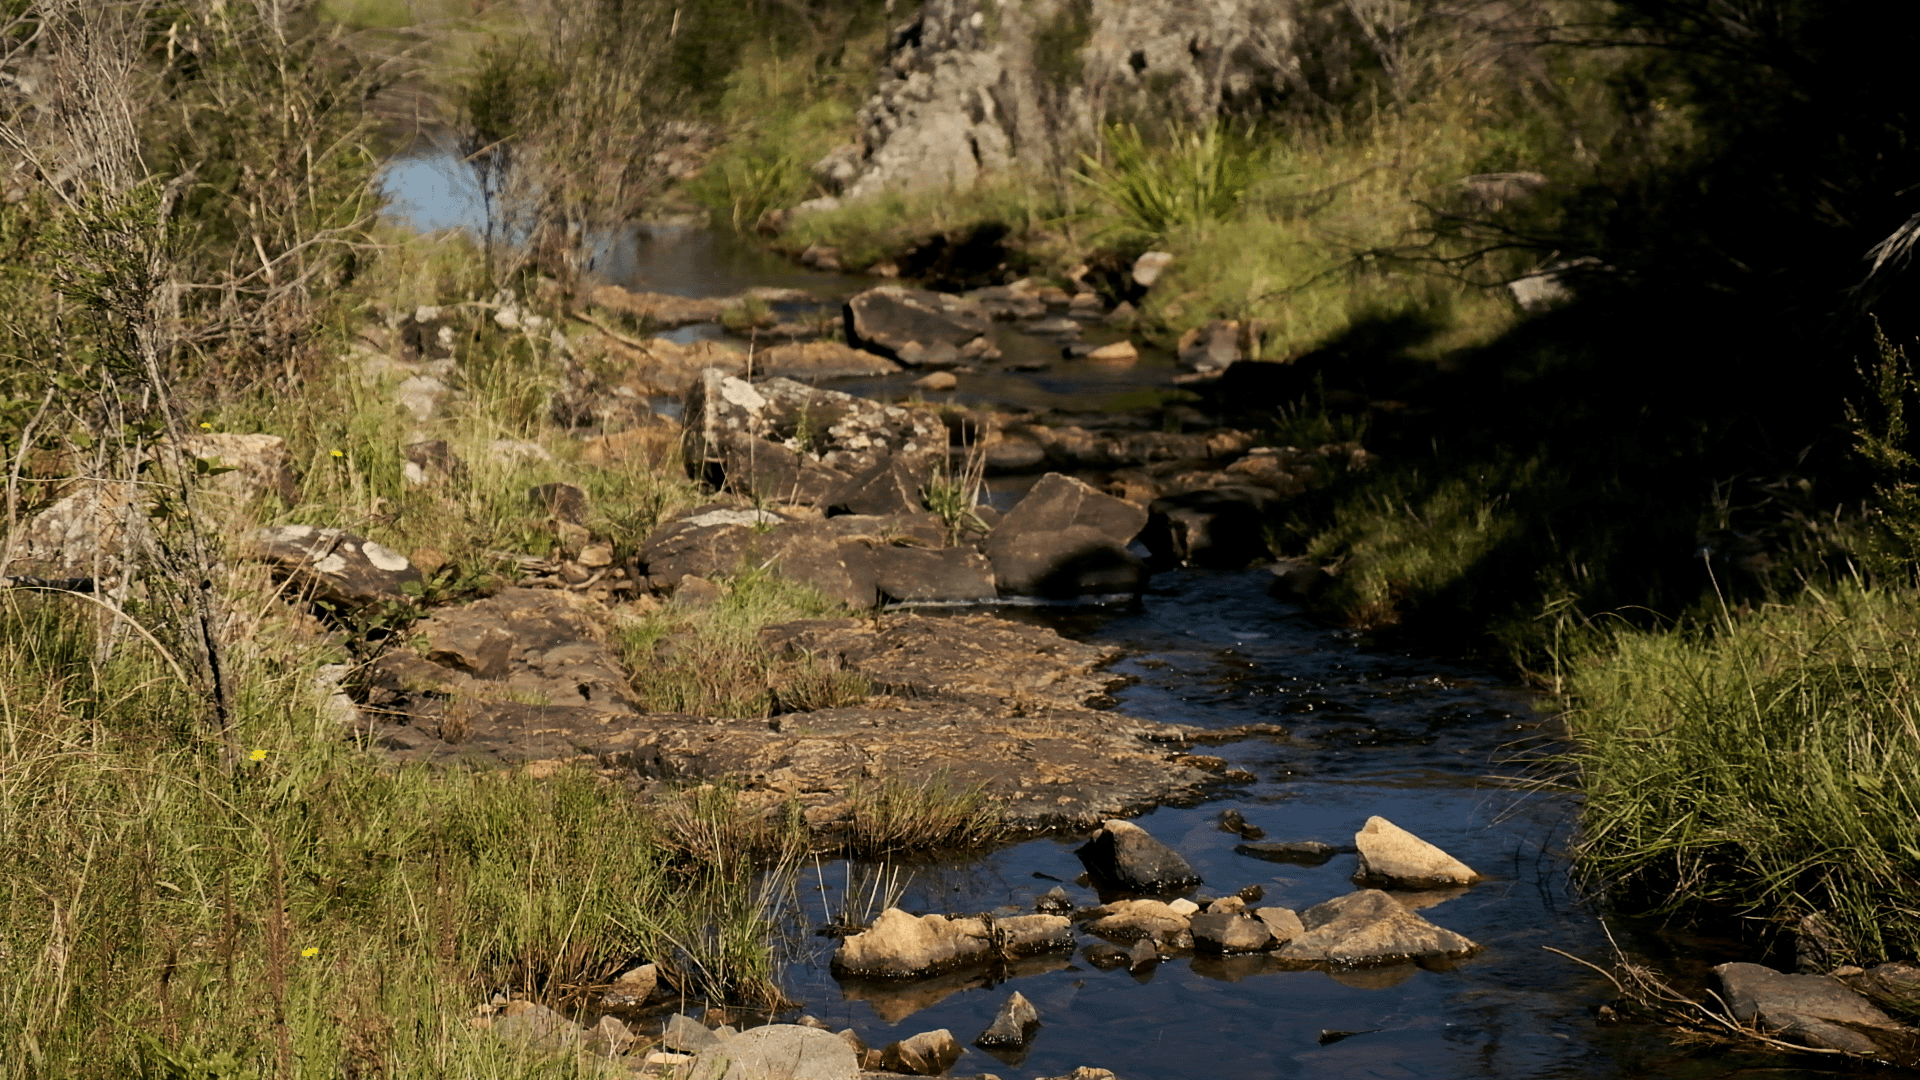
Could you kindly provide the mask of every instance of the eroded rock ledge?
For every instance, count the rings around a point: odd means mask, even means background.
[[[811,620],[772,627],[762,633],[769,648],[807,652],[868,679],[877,695],[862,705],[744,720],[642,712],[607,687],[565,704],[531,705],[522,701],[528,668],[602,671],[609,660],[587,632],[555,635],[563,614],[549,610],[557,601],[534,590],[509,590],[493,600],[459,609],[466,622],[435,616],[425,652],[374,666],[362,694],[373,705],[363,722],[373,744],[394,761],[527,767],[539,772],[582,761],[632,783],[726,778],[741,785],[750,802],[797,802],[815,826],[828,827],[845,816],[850,789],[880,781],[944,778],[959,790],[979,785],[1002,809],[1005,823],[1017,829],[1073,828],[1199,795],[1212,778],[1211,761],[1184,753],[1201,731],[1098,709],[1115,680],[1099,671],[1116,652],[1071,641],[1049,630],[982,615],[943,617],[895,613],[874,619]]]

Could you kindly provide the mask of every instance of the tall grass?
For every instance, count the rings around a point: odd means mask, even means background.
[[[527,1076],[528,1063],[467,1024],[474,1005],[502,988],[563,1005],[640,959],[662,963],[681,992],[763,1002],[775,996],[761,895],[746,860],[695,862],[678,855],[650,816],[594,777],[383,770],[358,752],[314,706],[314,648],[295,639],[261,632],[237,676],[236,735],[249,752],[231,776],[219,767],[210,735],[192,725],[191,699],[154,655],[127,644],[102,661],[91,612],[69,599],[40,599],[0,596],[0,846],[8,866],[0,915],[0,1076]]]
[[[1920,954],[1920,755],[1916,686],[1920,684],[1920,608],[1912,591],[1846,587],[1727,619],[1710,631],[1620,632],[1606,651],[1571,671],[1569,723],[1586,794],[1579,855],[1588,872],[1622,901],[1665,911],[1717,910],[1779,927],[1816,914],[1832,927],[1850,962],[1865,963]]]
[[[1110,125],[1103,133],[1104,159],[1084,155],[1075,178],[1094,192],[1117,221],[1115,230],[1123,242],[1150,244],[1168,237],[1175,229],[1208,227],[1233,215],[1256,172],[1257,164],[1249,141],[1224,124],[1218,123],[1196,130],[1174,133],[1165,147],[1151,147],[1133,124]]]

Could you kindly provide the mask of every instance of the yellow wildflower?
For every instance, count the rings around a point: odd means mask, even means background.
[[[202,429],[208,431],[212,431],[213,427],[210,422],[203,422],[198,426]]]
[[[264,749],[254,749],[249,756],[252,761],[257,762],[263,762],[267,756],[267,751]]]
[[[344,457],[344,451],[337,449],[332,449],[330,452],[330,456],[334,458],[339,459]]]
[[[318,956],[320,950],[316,947],[306,947],[300,954],[302,958],[310,959]]]

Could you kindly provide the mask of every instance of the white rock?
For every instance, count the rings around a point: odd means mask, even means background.
[[[1469,884],[1480,879],[1476,872],[1444,851],[1404,830],[1382,817],[1372,815],[1354,838],[1359,851],[1358,868],[1354,878],[1360,884],[1398,888],[1420,889]]]

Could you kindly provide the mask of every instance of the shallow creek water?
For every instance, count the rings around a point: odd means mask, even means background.
[[[1421,915],[1482,944],[1481,954],[1443,970],[1404,965],[1340,973],[1274,971],[1259,958],[1177,958],[1140,972],[1098,970],[1078,954],[1037,959],[996,977],[970,973],[888,986],[839,984],[827,970],[835,940],[812,931],[845,913],[875,914],[890,883],[902,908],[953,913],[1032,908],[1033,898],[1060,883],[1080,905],[1097,902],[1073,853],[1081,837],[1043,838],[980,854],[889,868],[828,862],[803,869],[786,912],[786,990],[806,1011],[875,1045],[943,1026],[968,1044],[1013,989],[1036,1005],[1043,1023],[1023,1055],[992,1055],[971,1046],[953,1072],[1019,1078],[1057,1076],[1083,1064],[1113,1069],[1126,1080],[1198,1080],[1219,1077],[1794,1077],[1826,1075],[1825,1063],[1678,1046],[1658,1029],[1598,1024],[1594,1010],[1613,996],[1609,983],[1544,947],[1602,961],[1611,951],[1599,906],[1577,893],[1564,852],[1578,811],[1575,795],[1526,789],[1527,762],[1556,749],[1557,727],[1522,689],[1470,668],[1376,649],[1267,596],[1265,572],[1235,573],[1180,571],[1156,576],[1141,603],[1108,609],[1008,609],[1003,613],[1128,650],[1113,670],[1130,681],[1114,694],[1119,712],[1210,729],[1274,723],[1285,732],[1203,748],[1256,779],[1218,787],[1201,806],[1159,808],[1136,821],[1183,854],[1206,881],[1196,893],[1216,896],[1259,883],[1268,903],[1301,909],[1351,890],[1352,854],[1315,867],[1265,862],[1234,853],[1237,837],[1215,827],[1222,810],[1236,809],[1274,840],[1314,839],[1345,845],[1369,815],[1380,814],[1459,857],[1487,878],[1467,891],[1423,896]],[[595,273],[627,287],[694,296],[731,295],[757,285],[803,288],[832,303],[873,282],[798,269],[730,237],[682,225],[640,225],[599,238]],[[957,402],[1096,411],[1138,406],[1171,388],[1172,365],[1161,355],[1124,370],[1063,361],[1044,371],[964,378]],[[478,212],[466,171],[443,152],[398,159],[386,175],[392,215],[422,230],[472,225]],[[1709,963],[1742,957],[1733,943],[1673,938],[1609,918],[1631,950],[1677,967],[1681,986],[1692,986]],[[1008,356],[1057,360],[1058,343],[1001,330]],[[876,398],[905,396],[907,377],[832,385]],[[995,493],[1005,500],[1024,486],[1010,482]]]

